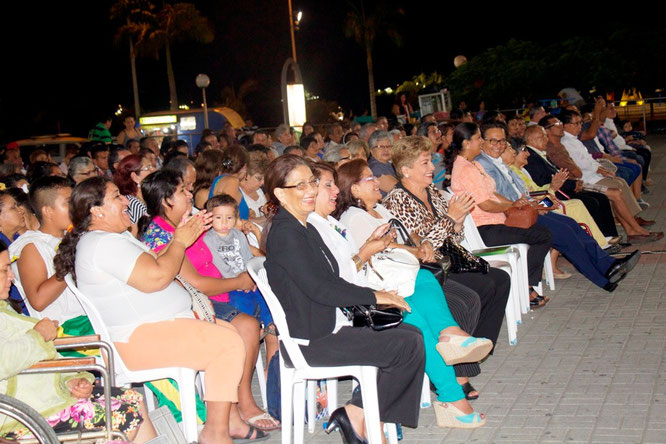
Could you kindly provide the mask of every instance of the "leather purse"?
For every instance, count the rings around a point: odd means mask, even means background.
[[[525,205],[520,207],[512,207],[505,211],[506,219],[504,224],[507,226],[525,229],[532,227],[537,222],[538,213],[537,209],[529,205]]]
[[[441,285],[443,285],[447,278],[451,263],[450,259],[446,255],[443,259],[430,263],[419,261],[420,268],[431,272]],[[393,218],[389,222],[396,232],[401,238],[404,244],[411,247],[416,247],[416,245],[409,233],[400,220]]]
[[[489,273],[490,267],[489,263],[482,258],[473,255],[463,247],[454,242],[449,238],[447,238],[440,249],[440,252],[444,255],[449,257],[450,261],[450,267],[449,271],[454,273],[475,272],[479,272],[485,274]]]
[[[401,310],[397,308],[371,305],[356,305],[341,309],[348,319],[353,322],[353,327],[369,327],[376,331],[380,331],[396,327],[403,322],[403,318]]]

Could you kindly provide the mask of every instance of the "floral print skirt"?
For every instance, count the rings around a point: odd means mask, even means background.
[[[102,387],[96,386],[90,398],[79,399],[75,404],[46,419],[56,433],[65,433],[75,431],[102,431],[106,429],[104,392]],[[143,396],[139,393],[132,389],[123,390],[113,387],[111,391],[112,429],[127,434],[137,429],[143,420],[140,409],[140,404],[143,400]],[[7,438],[16,440],[25,438],[31,435],[30,431],[26,428],[22,428],[10,433]]]

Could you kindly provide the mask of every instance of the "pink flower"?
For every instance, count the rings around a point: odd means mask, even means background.
[[[89,400],[82,399],[77,402],[71,409],[71,415],[72,419],[78,423],[81,423],[87,420],[91,420],[94,415],[94,407],[93,403]]]
[[[112,397],[111,400],[111,410],[113,411],[117,410],[122,406],[121,401],[114,397]],[[104,396],[100,396],[97,401],[103,408],[105,404],[105,400]]]
[[[69,420],[71,416],[71,412],[70,411],[72,407],[68,407],[55,414],[48,418],[47,417],[47,421],[52,427],[60,422],[65,422]]]

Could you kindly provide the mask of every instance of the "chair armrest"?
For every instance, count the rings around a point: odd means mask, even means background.
[[[57,338],[53,340],[55,346],[65,345],[78,344],[85,342],[100,342],[100,335],[88,335],[86,336],[79,336],[65,337]]]
[[[95,365],[95,357],[83,357],[81,358],[68,358],[49,360],[44,360],[37,363],[28,368],[31,369],[43,369],[59,367],[70,367],[88,365]]]
[[[489,256],[507,253],[508,252],[516,252],[513,246],[502,246],[500,247],[491,247],[483,249],[473,250],[472,253],[477,256]]]

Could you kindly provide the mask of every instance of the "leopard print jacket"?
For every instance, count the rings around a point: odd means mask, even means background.
[[[435,214],[430,213],[424,203],[398,183],[387,195],[383,201],[383,205],[394,215],[398,218],[410,233],[416,233],[423,240],[428,240],[433,246],[437,258],[441,260],[440,248],[446,239],[450,237],[458,244],[464,239],[464,231],[454,232],[454,221],[448,217],[448,204],[445,198],[434,185],[428,186],[427,190],[429,197],[429,202]]]

